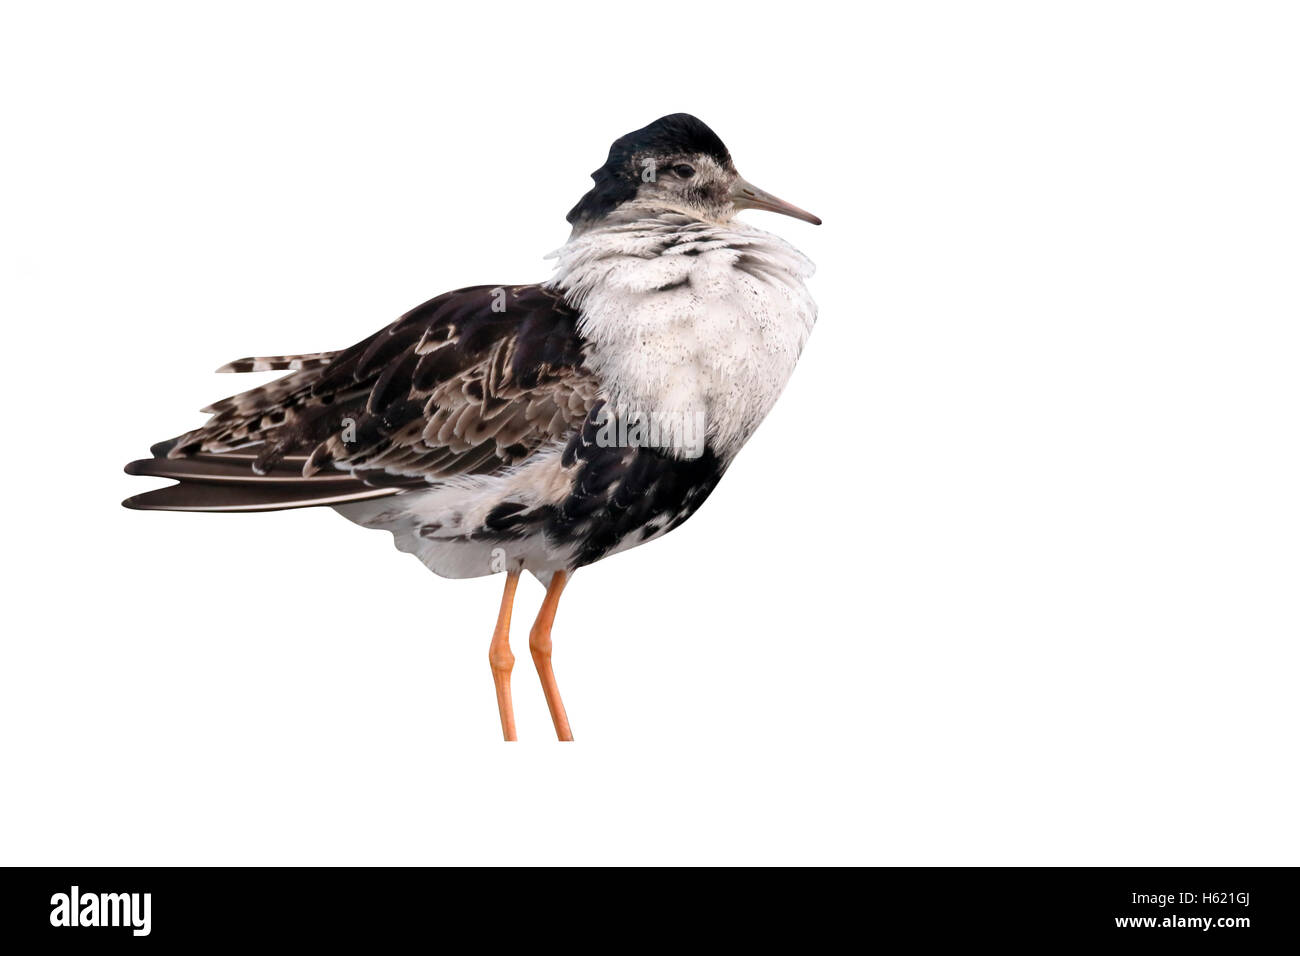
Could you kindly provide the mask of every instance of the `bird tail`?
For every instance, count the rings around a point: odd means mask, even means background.
[[[307,479],[302,473],[305,456],[288,456],[259,473],[253,470],[256,453],[199,454],[183,458],[166,458],[172,442],[163,442],[151,449],[157,457],[132,461],[125,468],[126,474],[173,479],[179,483],[128,498],[121,503],[129,509],[204,512],[253,512],[333,505],[396,494],[401,488],[376,486],[344,472],[322,472]]]
[[[328,434],[327,422],[347,415],[355,403],[365,402],[363,393],[338,395],[339,402],[314,406],[318,421],[301,409],[317,380],[338,351],[238,359],[219,370],[227,372],[290,371],[285,377],[216,402],[204,410],[213,416],[205,425],[149,449],[153,457],[130,462],[125,469],[128,474],[171,479],[179,483],[128,498],[122,504],[130,509],[213,512],[251,512],[334,505],[386,496],[425,483],[421,476],[395,476],[373,469],[348,472],[331,468],[306,468],[311,453]]]

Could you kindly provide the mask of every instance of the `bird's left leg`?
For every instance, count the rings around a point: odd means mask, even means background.
[[[551,630],[561,594],[567,581],[567,573],[562,570],[553,573],[542,605],[530,634],[530,650],[541,681],[559,741],[573,741],[572,734],[551,665],[551,655],[552,649]]]
[[[489,660],[495,684],[499,712],[505,741],[517,740],[512,703],[510,679],[514,658],[509,645],[510,628],[513,604],[520,571],[509,571],[507,575],[499,615],[489,647]]]

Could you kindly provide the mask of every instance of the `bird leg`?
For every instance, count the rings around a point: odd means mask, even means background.
[[[559,741],[572,741],[573,737],[551,664],[552,645],[551,630],[561,594],[567,581],[567,573],[562,570],[554,572],[535,622],[530,633],[529,647],[542,685]]]
[[[489,647],[489,660],[495,684],[498,707],[505,741],[513,741],[517,739],[511,696],[510,677],[515,659],[510,649],[509,638],[513,603],[520,571],[507,572],[503,596],[496,625]]]

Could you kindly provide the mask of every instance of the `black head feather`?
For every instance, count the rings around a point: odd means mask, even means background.
[[[568,212],[567,221],[576,225],[581,221],[599,219],[621,204],[636,197],[642,171],[640,159],[647,156],[705,154],[725,166],[731,163],[730,154],[721,139],[702,121],[688,113],[677,113],[665,116],[614,141],[605,164],[591,175],[596,185]]]

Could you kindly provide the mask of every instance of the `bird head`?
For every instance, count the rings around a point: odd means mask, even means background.
[[[691,114],[679,113],[665,116],[614,141],[605,164],[591,175],[595,185],[566,216],[577,234],[614,217],[629,216],[638,217],[653,211],[675,211],[706,221],[725,223],[742,209],[760,209],[779,213],[819,225],[821,219],[748,183],[737,171],[722,140],[706,125]]]

